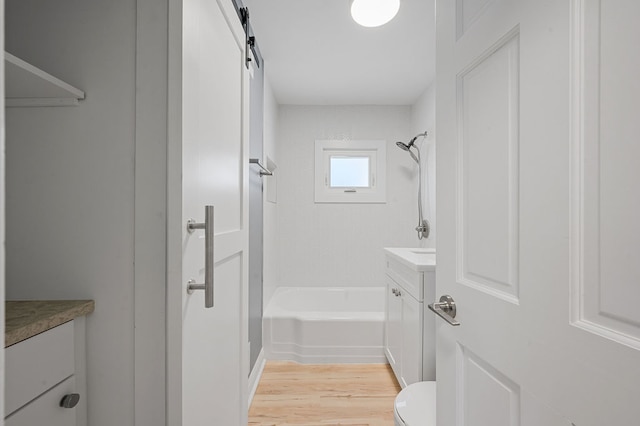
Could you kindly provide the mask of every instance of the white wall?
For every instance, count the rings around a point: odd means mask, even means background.
[[[423,92],[411,108],[411,126],[413,135],[424,132],[426,130],[428,134],[427,138],[417,143],[421,152],[421,160],[423,171],[423,212],[424,216],[429,222],[431,226],[431,232],[428,239],[423,239],[420,243],[421,247],[436,248],[436,196],[435,198],[436,158],[435,151],[436,147],[435,128],[435,84],[433,84]]]
[[[87,318],[88,406],[90,426],[132,426],[134,422],[134,213],[136,6],[135,0],[89,1],[63,0],[50,1],[10,0],[6,3],[7,50],[86,91],[88,97],[78,107],[7,109],[7,298],[54,298],[96,299],[96,311]]]
[[[264,205],[263,214],[264,251],[263,256],[263,303],[265,307],[279,283],[278,228],[278,181],[280,172],[279,167],[274,170],[274,176],[263,178],[264,188],[263,201]],[[265,63],[264,95],[264,118],[263,141],[263,154],[265,162],[272,161],[271,167],[280,165],[277,149],[277,131],[279,107],[276,100],[268,78],[269,64]]]
[[[418,247],[418,241],[414,227],[417,222],[416,185],[417,167],[408,154],[395,146],[395,141],[408,139],[413,136],[411,129],[411,108],[407,106],[280,106],[278,125],[278,215],[277,242],[279,250],[279,286],[335,286],[384,285],[384,262],[383,247]],[[314,204],[314,145],[316,139],[346,139],[381,139],[387,141],[387,204]]]

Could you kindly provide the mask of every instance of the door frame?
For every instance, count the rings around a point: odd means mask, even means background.
[[[174,285],[170,283],[180,283],[182,279],[182,250],[181,246],[182,228],[170,225],[181,222],[182,216],[182,64],[182,42],[183,0],[169,0],[168,20],[168,59],[167,158],[167,220],[166,233],[167,237],[166,262],[166,384],[166,411],[167,425],[182,425],[182,328],[182,285]]]
[[[6,192],[5,185],[5,104],[4,95],[5,91],[4,84],[4,60],[0,65],[0,97],[0,336],[4,342],[5,324],[5,196]],[[2,382],[0,388],[0,412],[4,414],[4,390],[5,374],[4,349],[0,353],[0,377],[2,377]],[[0,46],[4,52],[4,0],[0,0]]]
[[[169,2],[159,2],[155,0],[136,0],[136,78],[135,158],[134,177],[135,186],[134,207],[134,373],[134,424],[152,424],[159,425],[174,424],[167,421],[167,347],[167,300],[168,295],[167,256],[168,177],[167,162],[170,146],[168,142],[168,53],[169,31],[168,22]]]

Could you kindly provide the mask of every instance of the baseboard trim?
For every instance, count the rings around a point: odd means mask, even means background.
[[[250,407],[261,377],[266,363],[264,347],[259,353],[253,368],[249,376],[248,382],[249,388],[249,395],[248,406]]]

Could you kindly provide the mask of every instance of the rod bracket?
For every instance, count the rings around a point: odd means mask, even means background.
[[[257,158],[250,158],[249,162],[251,163],[249,164],[255,164],[262,169],[259,173],[260,173],[260,176],[272,176],[273,172],[269,170],[264,166],[261,164],[259,159]]]

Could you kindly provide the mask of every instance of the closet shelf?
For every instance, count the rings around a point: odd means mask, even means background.
[[[85,93],[57,78],[7,52],[4,52],[5,64],[5,107],[31,107],[54,106],[73,106],[78,105],[78,101],[85,98]]]

